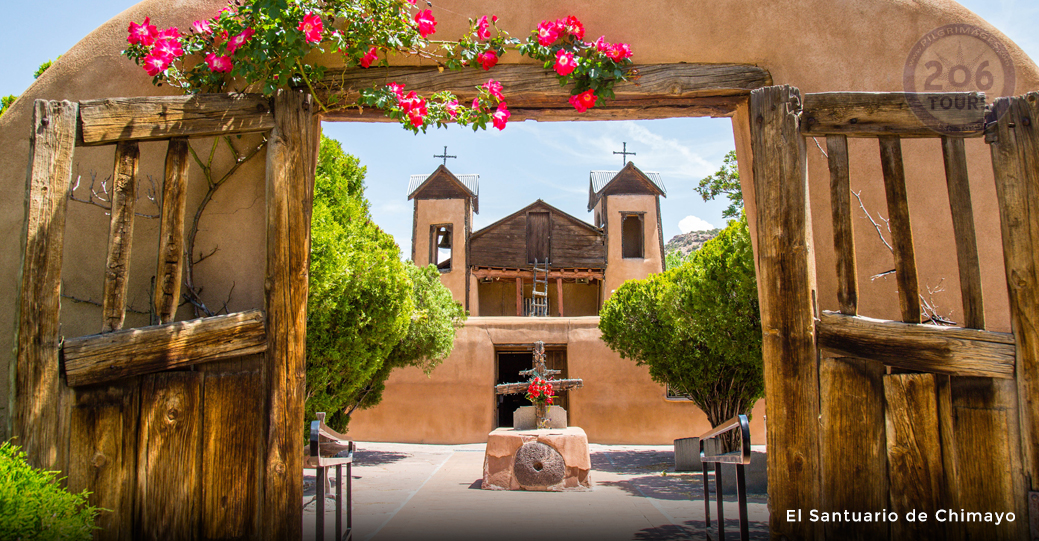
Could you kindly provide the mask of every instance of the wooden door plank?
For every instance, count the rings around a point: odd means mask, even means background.
[[[963,326],[968,328],[985,329],[985,320],[980,267],[967,169],[967,163],[963,138],[942,137],[942,145],[954,232],[956,242],[963,313]]]
[[[938,137],[942,134],[932,128],[933,122],[925,121],[918,112],[924,112],[932,103],[946,100],[963,106],[943,111],[942,120],[948,125],[958,127],[957,135],[961,137],[979,137],[983,134],[986,94],[973,92],[914,94],[912,102],[904,92],[821,92],[804,95],[804,119],[802,125],[802,133],[807,136],[834,135],[838,134],[853,137],[899,136],[904,137]]]
[[[842,313],[849,315],[857,315],[857,271],[852,214],[848,146],[846,135],[832,135],[827,137],[827,153],[830,176],[831,207],[834,233],[833,234],[837,269],[838,301]]]
[[[102,310],[103,320],[101,332],[108,332],[121,329],[124,321],[134,222],[138,164],[140,155],[137,141],[119,142],[116,148],[112,190],[110,230],[103,291],[103,305]]]
[[[13,435],[26,454],[30,464],[47,470],[67,472],[67,413],[63,398],[63,384],[59,375],[60,307],[61,274],[68,188],[71,176],[78,107],[76,103],[38,100],[34,104],[25,197],[26,218],[21,239],[22,259],[18,308],[17,349],[12,385],[14,404],[12,421]]]
[[[763,351],[768,429],[768,466],[770,507],[774,509],[819,509],[821,504],[819,429],[819,388],[817,354],[813,321],[815,280],[811,260],[805,142],[799,131],[800,91],[788,86],[775,86],[752,91],[750,106],[752,146],[754,159],[753,176],[757,206],[757,266],[763,337]],[[822,536],[820,524],[808,522],[788,522],[782,512],[771,514],[770,527],[773,538],[815,539]]]
[[[187,138],[170,139],[166,157],[161,205],[161,213],[157,264],[153,303],[156,316],[154,323],[162,324],[172,322],[180,303],[182,278],[182,271],[184,263],[184,224],[186,207],[189,154]]]
[[[902,321],[909,323],[919,323],[921,319],[921,311],[915,255],[905,181],[900,139],[896,136],[879,136],[881,161],[891,230],[900,310]]]

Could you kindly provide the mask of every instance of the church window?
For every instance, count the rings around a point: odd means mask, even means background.
[[[430,249],[430,263],[435,264],[441,273],[446,273],[451,271],[452,261],[452,224],[439,224],[431,226]]]
[[[622,213],[622,257],[642,259],[644,254],[643,213]]]

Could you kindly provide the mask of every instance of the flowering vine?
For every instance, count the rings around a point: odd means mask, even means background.
[[[242,89],[271,94],[277,89],[306,86],[314,92],[314,84],[324,76],[325,67],[308,62],[312,52],[338,54],[347,67],[389,66],[388,54],[406,54],[433,61],[443,69],[467,69],[492,70],[509,49],[542,63],[545,69],[553,69],[562,86],[571,85],[570,103],[581,113],[595,106],[599,99],[613,99],[613,85],[628,78],[632,53],[629,44],[607,42],[603,36],[592,42],[584,42],[585,26],[574,16],[541,22],[523,42],[498,27],[499,18],[485,15],[469,21],[470,31],[456,41],[432,41],[429,37],[436,33],[437,22],[431,9],[422,9],[412,0],[256,0],[243,4],[237,0],[209,19],[195,21],[185,33],[174,27],[160,29],[146,17],[141,23],[131,22],[128,29],[128,47],[123,53],[143,68],[157,85],[169,84],[189,93],[221,91],[242,83]],[[362,106],[379,108],[413,132],[454,122],[477,130],[490,125],[503,130],[510,116],[503,86],[491,76],[471,103],[463,104],[450,92],[437,92],[425,97],[396,83],[365,89],[356,104],[320,103],[322,109]]]
[[[555,397],[551,378],[547,380],[540,377],[535,377],[530,380],[525,397],[533,404],[543,404],[552,405]]]

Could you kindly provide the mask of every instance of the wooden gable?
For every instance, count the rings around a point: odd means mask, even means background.
[[[469,261],[472,266],[493,267],[526,268],[532,265],[534,256],[540,259],[547,252],[551,267],[556,268],[605,268],[605,258],[604,232],[542,201],[538,201],[476,232],[471,236],[469,246]]]
[[[589,209],[590,211],[601,197],[608,195],[620,195],[624,194],[639,195],[666,196],[665,192],[643,172],[634,166],[633,162],[628,162],[625,167],[608,182],[597,191],[593,190],[590,198]]]
[[[474,211],[478,213],[478,196],[445,167],[441,165],[415,189],[409,194],[408,199],[472,199],[474,204]]]

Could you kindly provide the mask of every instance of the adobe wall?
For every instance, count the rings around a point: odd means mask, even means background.
[[[603,198],[607,231],[607,264],[602,295],[604,301],[628,279],[644,279],[652,273],[661,272],[663,268],[660,231],[658,228],[656,199],[652,196],[642,195],[608,195]],[[622,258],[622,213],[634,213],[643,212],[643,250],[644,258]]]
[[[435,224],[452,224],[452,255],[451,270],[441,274],[441,281],[450,290],[455,301],[465,305],[466,285],[466,270],[467,264],[465,246],[465,199],[416,199],[415,204],[414,260],[420,267],[430,263],[430,248],[431,238],[430,227]],[[407,241],[398,239],[398,245]]]
[[[1039,67],[996,29],[952,0],[865,0],[854,2],[811,0],[763,2],[756,0],[644,0],[636,11],[620,1],[595,0],[508,2],[497,0],[442,0],[433,8],[439,21],[436,37],[450,39],[465,32],[468,18],[492,13],[519,38],[543,19],[574,14],[583,21],[591,38],[604,34],[611,40],[632,43],[637,63],[694,62],[747,63],[768,68],[775,84],[791,84],[806,92],[847,90],[902,91],[902,66],[914,42],[931,30],[950,23],[970,23],[992,32],[1008,46],[1017,72],[1017,94],[1039,88]],[[149,16],[159,25],[188,28],[193,20],[213,15],[226,4],[225,0],[145,0],[105,23],[60,57],[22,96],[0,120],[0,187],[10,196],[0,199],[0,323],[0,369],[0,406],[6,403],[17,299],[25,181],[32,99],[80,100],[105,97],[174,94],[176,89],[155,87],[143,70],[118,54],[125,46],[127,23]],[[246,166],[213,202],[209,214],[223,218],[206,226],[202,249],[220,248],[197,269],[207,304],[221,306],[234,283],[229,310],[262,307],[264,245],[263,210],[263,159]],[[935,141],[906,141],[903,146],[921,285],[945,284],[945,292],[935,296],[939,304],[959,313],[958,283],[940,148]],[[998,222],[988,151],[981,139],[969,140],[967,146],[988,322],[993,330],[1006,330],[1008,321]],[[68,226],[83,233],[82,242],[67,242],[64,274],[67,292],[97,301],[103,268],[98,253],[103,253],[107,231],[101,217],[70,210]],[[821,309],[837,308],[825,158],[809,140],[809,173]],[[867,315],[892,318],[898,315],[894,284],[890,279],[869,280],[870,273],[891,269],[891,258],[864,220],[856,219],[856,238],[860,267],[860,311]],[[869,141],[850,141],[852,189],[861,190],[865,206],[874,212],[885,208],[876,144]],[[155,251],[153,238],[141,219],[135,238],[130,297],[136,307],[147,298]],[[739,112],[734,120],[734,132],[750,220],[754,221],[754,203],[749,188],[749,119]],[[74,171],[107,175],[112,167],[112,147],[77,150]],[[66,336],[73,336],[73,325],[88,330],[100,324],[99,310],[89,304],[68,308],[62,313]],[[141,174],[162,175],[162,152],[147,152],[140,165]],[[202,198],[204,180],[194,165],[191,170],[189,210]],[[192,142],[197,149],[208,149],[206,141]],[[518,57],[511,53],[502,62],[516,62]],[[217,154],[225,167],[227,155]]]

